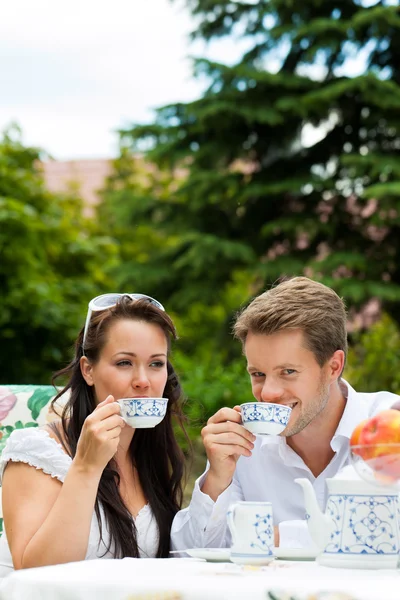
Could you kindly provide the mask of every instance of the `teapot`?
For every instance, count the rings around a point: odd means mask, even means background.
[[[312,484],[307,478],[294,479],[303,488],[309,533],[321,552],[316,559],[319,564],[333,567],[367,569],[396,568],[398,563],[400,548],[399,519],[400,513],[399,496],[395,489],[390,487],[378,487],[364,481],[360,478],[352,466],[347,466],[333,478],[326,480],[328,491],[328,498],[325,513],[319,507]]]

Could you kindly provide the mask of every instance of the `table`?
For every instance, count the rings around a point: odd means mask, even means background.
[[[207,563],[201,560],[176,558],[172,559],[138,559],[126,558],[121,560],[95,560],[17,571],[2,580],[0,587],[0,600],[83,600],[269,600],[268,592],[273,592],[277,600],[289,600],[290,596],[301,600],[399,600],[400,596],[400,570],[384,570],[372,571],[337,569],[319,566],[315,562],[275,561],[264,567],[248,567],[227,563]],[[339,595],[322,593],[336,591]]]

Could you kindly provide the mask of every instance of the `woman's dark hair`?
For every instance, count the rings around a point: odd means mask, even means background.
[[[174,515],[181,508],[183,493],[184,455],[175,438],[172,421],[173,416],[184,432],[182,409],[182,390],[176,373],[168,359],[167,364],[168,377],[163,396],[169,399],[166,415],[160,424],[153,428],[136,430],[129,449],[132,464],[136,467],[142,488],[157,523],[159,532],[159,544],[156,557],[167,557],[170,549],[170,529]],[[128,296],[123,296],[115,307],[99,312],[93,313],[87,333],[84,352],[82,348],[83,328],[75,344],[75,356],[69,365],[53,375],[53,384],[58,377],[68,375],[68,382],[53,400],[52,405],[66,392],[70,390],[70,395],[61,415],[62,433],[52,428],[71,457],[75,456],[77,445],[84,421],[92,413],[96,406],[94,390],[85,381],[81,373],[80,359],[84,354],[92,364],[96,363],[107,340],[108,332],[112,324],[118,320],[131,319],[156,324],[164,331],[170,352],[171,339],[176,339],[176,330],[169,316],[145,299],[133,300]],[[104,469],[99,483],[95,509],[102,539],[101,505],[110,535],[109,549],[118,558],[139,556],[135,524],[119,493],[119,477],[114,459]]]

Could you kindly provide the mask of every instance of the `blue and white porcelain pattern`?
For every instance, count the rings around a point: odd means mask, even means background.
[[[166,398],[124,398],[117,401],[121,410],[121,415],[128,425],[134,428],[145,428],[154,427],[162,421],[166,413],[168,401]]]
[[[308,528],[313,540],[321,552],[317,557],[317,562],[324,566],[340,568],[369,569],[393,569],[397,567],[400,555],[399,514],[399,495],[395,487],[387,486],[380,488],[362,480],[352,465],[347,465],[333,478],[326,479],[328,495],[325,513],[322,512],[311,481],[307,478],[294,479],[303,489]]]
[[[332,519],[332,525],[330,539],[322,553],[318,556],[317,561],[324,566],[359,568],[397,568],[400,556],[399,509],[399,499],[397,494],[377,494],[372,495],[362,494],[333,494],[329,497],[326,509],[326,515]]]
[[[277,435],[284,430],[288,423],[292,409],[287,406],[279,404],[264,402],[249,402],[241,405],[241,413],[243,426],[254,434],[268,435]]]
[[[164,399],[160,399],[154,398],[151,399],[145,398],[141,399],[130,399],[125,402],[126,412],[126,417],[149,416],[154,416],[159,417],[165,415],[166,407],[166,403]]]
[[[398,555],[400,550],[399,545],[398,514],[399,503],[396,496],[378,495],[373,496],[357,495],[331,495],[328,501],[326,512],[332,519],[335,525],[330,541],[323,552],[345,554]]]
[[[227,520],[232,536],[233,543],[230,557],[231,561],[243,564],[267,564],[275,559],[274,550],[274,533],[272,511],[272,507],[271,503],[263,502],[239,502],[230,506],[227,515]]]
[[[261,550],[268,555],[273,555],[273,543],[271,543],[271,539],[273,539],[273,533],[272,514],[260,514],[256,513],[254,522],[253,523],[254,534],[254,538],[250,545],[253,549],[257,548]]]

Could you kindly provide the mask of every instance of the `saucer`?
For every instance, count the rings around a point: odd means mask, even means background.
[[[249,565],[259,566],[266,565],[270,563],[275,559],[275,555],[269,555],[271,554],[266,555],[246,554],[241,554],[237,553],[237,554],[232,553],[230,556],[230,561],[236,563],[236,564]]]
[[[179,553],[186,553],[193,558],[203,559],[209,562],[229,562],[231,552],[229,548],[194,548],[192,549],[187,549],[179,551]],[[178,553],[175,550],[174,553]]]
[[[274,549],[274,553],[277,558],[283,560],[311,561],[315,560],[320,551],[310,548],[292,548],[278,547]]]

